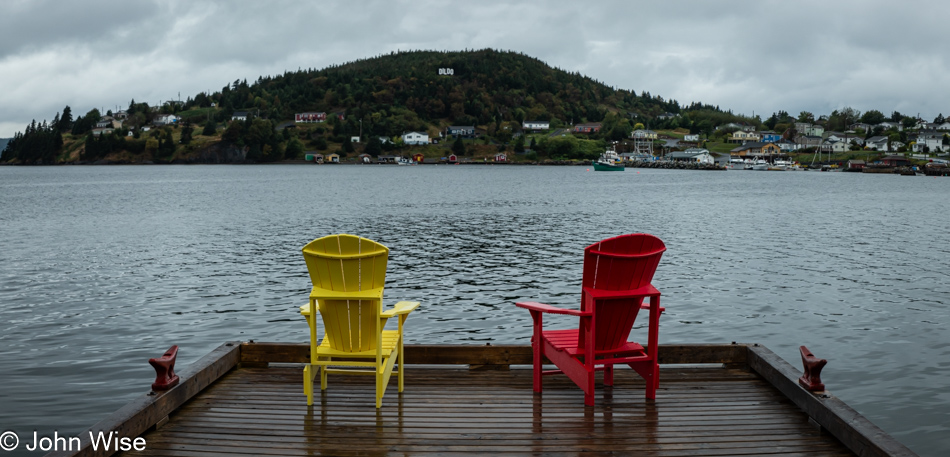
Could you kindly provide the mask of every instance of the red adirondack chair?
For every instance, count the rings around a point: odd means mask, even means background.
[[[533,321],[533,383],[535,392],[542,392],[542,375],[564,373],[585,392],[585,405],[594,406],[594,375],[596,371],[604,371],[604,385],[613,386],[613,365],[627,364],[646,380],[646,398],[654,400],[659,383],[659,371],[657,351],[659,317],[664,308],[660,307],[660,292],[650,284],[666,245],[658,238],[648,234],[628,234],[600,241],[585,248],[580,310],[563,309],[535,302],[520,302],[515,305],[530,310]],[[564,330],[543,330],[542,317],[544,313],[573,315],[580,318],[579,328]],[[648,348],[627,339],[640,309],[649,309]],[[559,370],[542,371],[542,357],[547,357]]]

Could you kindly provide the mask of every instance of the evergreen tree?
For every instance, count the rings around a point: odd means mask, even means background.
[[[519,153],[524,153],[525,151],[525,140],[523,135],[519,136],[515,144],[514,148],[514,152]]]
[[[365,149],[363,152],[372,156],[378,156],[382,151],[382,144],[380,140],[377,136],[372,136],[369,140]]]
[[[61,133],[69,131],[72,129],[73,119],[71,109],[67,104],[63,110],[61,117],[60,116],[59,121],[54,127]]]
[[[192,136],[194,129],[191,124],[187,124],[183,126],[181,136],[181,143],[187,145],[193,140]]]
[[[355,150],[354,149],[353,145],[349,137],[346,137],[343,142],[342,147],[343,151],[347,153],[351,153]]]
[[[202,135],[207,136],[212,136],[216,134],[216,123],[212,120],[208,120],[208,121],[205,125],[202,132]]]
[[[296,138],[291,138],[288,142],[285,150],[284,159],[295,159],[299,157],[303,154],[304,150],[303,143]]]
[[[456,140],[452,146],[452,150],[456,155],[460,156],[465,154],[466,149],[461,136],[456,136]]]
[[[91,134],[86,136],[84,148],[80,156],[80,160],[85,161],[91,161],[95,160],[98,156],[98,149],[95,137]]]

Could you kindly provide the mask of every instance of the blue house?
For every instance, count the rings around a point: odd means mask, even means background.
[[[761,142],[768,143],[773,143],[777,142],[782,139],[782,135],[772,132],[761,132]]]
[[[448,126],[447,129],[447,134],[450,135],[460,136],[467,137],[471,137],[475,135],[475,126]]]

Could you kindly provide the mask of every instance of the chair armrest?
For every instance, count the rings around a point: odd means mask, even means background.
[[[404,301],[400,301],[395,304],[393,308],[382,312],[379,317],[386,319],[399,315],[409,314],[409,313],[417,308],[421,304],[418,302]]]
[[[627,290],[605,290],[595,289],[588,287],[583,288],[584,292],[589,296],[595,299],[609,299],[632,298],[652,296],[659,296],[662,294],[650,284],[637,289]]]
[[[353,291],[349,292],[337,291],[333,291],[316,287],[313,287],[309,297],[311,300],[318,299],[341,300],[367,300],[382,299],[383,291],[383,287],[361,291]]]
[[[308,304],[300,306],[300,313],[305,316],[309,316],[311,313],[311,305],[309,302]],[[318,312],[319,310],[319,305],[316,303],[314,303],[314,307],[315,307]]]
[[[559,308],[545,304],[534,302],[517,302],[516,306],[527,309],[530,311],[534,311],[555,314],[561,314],[577,316],[591,316],[593,312],[589,312]]]

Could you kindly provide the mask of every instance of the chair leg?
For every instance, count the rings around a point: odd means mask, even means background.
[[[321,390],[326,390],[327,386],[327,369],[326,371],[327,366],[325,365],[321,367],[320,366],[321,386]],[[329,356],[328,358],[327,356],[326,360],[330,360]]]
[[[533,388],[534,392],[542,392],[542,362],[541,364],[542,357],[543,345],[536,342],[533,352]]]
[[[313,404],[313,377],[312,373],[313,365],[307,364],[304,368],[303,372],[304,380],[304,392],[307,398],[307,405],[310,406]]]
[[[652,362],[650,371],[651,371],[650,379],[646,380],[646,398],[648,399],[655,400],[656,396],[656,392],[658,388],[659,382],[659,367],[657,362]]]
[[[613,365],[606,365],[604,371],[604,382],[603,382],[605,386],[613,386],[613,380],[614,374]]]
[[[584,390],[585,395],[584,400],[586,406],[595,406],[595,387],[594,380],[596,371],[592,370],[588,370],[587,375],[587,386]]]
[[[402,394],[404,387],[404,366],[403,357],[404,357],[401,339],[400,343],[397,348],[396,361],[397,366],[396,367],[398,379],[398,392]]]
[[[381,400],[383,396],[385,386],[383,384],[383,373],[379,373],[379,368],[376,368],[376,407],[378,410],[381,406]]]

